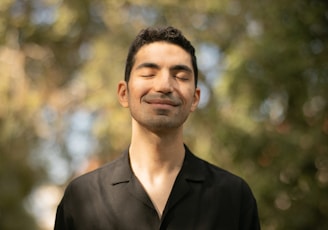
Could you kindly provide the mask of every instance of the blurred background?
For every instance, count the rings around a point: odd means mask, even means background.
[[[149,0],[1,0],[0,5],[0,229],[7,230],[52,230],[56,207],[68,182],[73,178],[117,157],[130,143],[130,121],[129,112],[119,106],[116,96],[117,82],[123,78],[125,59],[130,43],[141,28],[156,25],[172,25],[182,30],[195,46],[200,70],[199,88],[203,91],[198,111],[194,112],[185,127],[186,143],[197,155],[244,178],[252,188],[258,202],[261,221],[263,230],[303,229],[319,230],[328,229],[328,10],[328,2],[324,0],[295,0],[291,1],[275,0],[161,0],[156,2]]]

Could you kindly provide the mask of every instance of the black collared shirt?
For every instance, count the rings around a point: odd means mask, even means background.
[[[196,157],[186,147],[186,153],[183,165],[177,177],[163,213],[162,218],[159,217],[149,197],[131,170],[128,151],[124,152],[120,158],[92,172],[79,177],[71,182],[66,189],[64,196],[58,207],[55,224],[55,230],[110,230],[114,229],[121,230],[155,230],[159,229],[174,230],[210,230],[214,229],[225,230],[260,230],[256,201],[248,185],[240,178],[226,171]]]

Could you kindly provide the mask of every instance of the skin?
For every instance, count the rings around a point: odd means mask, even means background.
[[[165,42],[155,42],[150,44],[145,45],[136,53],[134,65],[132,69],[129,82],[121,81],[118,85],[118,96],[120,104],[125,108],[129,108],[132,119],[132,134],[131,143],[129,151],[132,169],[134,173],[144,187],[158,212],[159,217],[161,217],[176,177],[180,170],[183,162],[185,152],[183,142],[183,125],[190,113],[196,109],[199,102],[200,94],[199,88],[195,88],[194,75],[190,55],[184,50],[176,45]]]

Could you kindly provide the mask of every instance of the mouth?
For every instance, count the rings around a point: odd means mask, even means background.
[[[175,107],[180,105],[181,104],[180,100],[172,97],[160,97],[156,96],[146,95],[142,100],[148,104],[162,106],[170,106]]]
[[[170,100],[157,99],[153,99],[151,100],[146,101],[148,104],[161,105],[177,106],[178,106],[178,103],[174,101]]]

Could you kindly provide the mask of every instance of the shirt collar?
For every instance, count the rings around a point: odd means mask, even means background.
[[[200,182],[205,180],[206,176],[206,169],[205,162],[194,155],[185,144],[185,156],[183,164],[180,172],[180,176],[190,181]],[[114,185],[122,183],[126,183],[130,181],[133,176],[133,173],[130,164],[129,153],[127,148],[118,159],[114,163],[113,161],[114,169],[112,175],[111,183]]]
[[[122,183],[125,183],[130,181],[133,175],[133,173],[130,164],[128,149],[127,148],[115,162],[113,162],[114,166],[111,183],[114,185]]]
[[[207,172],[205,162],[193,154],[185,144],[185,157],[181,171],[182,176],[186,179],[192,181],[198,181],[200,182],[205,180]]]

